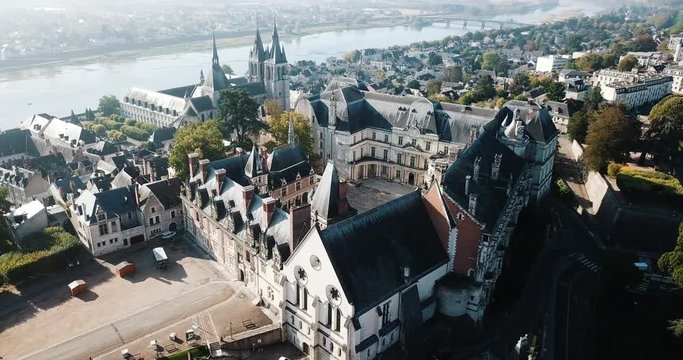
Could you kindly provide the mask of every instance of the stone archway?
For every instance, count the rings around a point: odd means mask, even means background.
[[[174,222],[172,222],[169,226],[169,231],[176,231],[177,229],[177,224]]]
[[[411,185],[415,185],[415,174],[411,172],[408,176],[408,184]]]

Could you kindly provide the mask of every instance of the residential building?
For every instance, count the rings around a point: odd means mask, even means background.
[[[341,177],[353,181],[371,177],[381,178],[412,186],[425,186],[433,180],[426,175],[431,160],[438,158],[449,159],[473,139],[477,129],[495,115],[495,110],[445,103],[433,103],[426,98],[382,94],[365,90],[348,82],[334,79],[323,93],[301,99],[293,106],[296,110],[311,120],[314,144],[313,150],[326,160],[332,160]]]
[[[159,236],[166,231],[177,231],[184,228],[184,220],[182,203],[180,199],[181,187],[181,181],[177,178],[171,178],[169,179],[152,182],[139,186],[139,209],[143,221],[145,225],[145,235],[146,239],[152,239]]]
[[[555,73],[565,68],[571,59],[571,55],[548,55],[546,56],[539,56],[536,61],[536,71],[546,73]]]
[[[627,52],[626,55],[621,56],[619,60],[620,61],[627,56],[631,56],[637,59],[638,63],[638,66],[652,66],[661,64],[665,62],[665,58],[662,52]]]
[[[8,168],[0,167],[0,186],[7,188],[8,192],[7,199],[17,207],[35,200],[45,203],[50,195],[48,192],[50,182],[42,176],[39,171],[35,171],[13,165]]]
[[[12,236],[14,241],[21,246],[22,241],[25,237],[39,232],[48,226],[48,213],[45,206],[39,200],[34,200],[19,207],[13,211],[5,215],[5,219],[9,225],[10,233]]]
[[[559,72],[558,79],[559,82],[567,83],[568,82],[577,80],[588,81],[592,78],[592,74],[590,72],[580,71],[569,69],[564,69]]]
[[[635,108],[646,104],[650,104],[660,100],[672,92],[673,77],[670,75],[660,75],[654,72],[645,73],[627,72],[603,69],[595,73],[593,79],[593,86],[600,86],[602,96],[606,101],[623,103],[628,108]]]

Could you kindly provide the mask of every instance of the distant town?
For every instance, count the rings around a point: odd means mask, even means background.
[[[13,45],[2,48],[7,59],[87,48],[102,41],[136,43],[200,35],[212,49],[194,81],[165,89],[149,89],[132,84],[125,96],[104,95],[96,105],[66,114],[35,113],[14,129],[0,132],[0,283],[0,359],[591,359],[672,358],[683,351],[683,183],[683,8],[629,7],[537,25],[485,17],[472,8],[466,17],[454,11],[411,13],[389,9],[346,10],[305,5],[258,10],[244,3],[234,9],[216,8],[190,14],[167,9],[153,15],[108,19],[92,33],[64,28],[64,39],[17,32]],[[324,61],[289,61],[281,34],[299,32],[301,27],[339,22],[372,23],[380,18],[416,23],[445,21],[455,27],[481,23],[481,30],[433,41],[385,48],[358,48]],[[244,56],[247,72],[239,75],[220,58],[217,36],[232,32],[250,34],[250,50]]]

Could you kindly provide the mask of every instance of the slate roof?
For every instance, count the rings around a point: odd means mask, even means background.
[[[150,142],[154,143],[156,146],[160,146],[164,142],[173,139],[176,131],[175,127],[162,127],[154,130],[150,137]]]
[[[212,169],[215,170],[221,168],[226,170],[226,177],[238,183],[239,185],[244,186],[250,185],[250,181],[248,177],[245,176],[244,171],[248,154],[244,154],[239,156],[234,156],[210,162],[209,167],[209,173],[212,174]],[[191,180],[197,181],[201,175],[198,168],[194,174],[191,174]]]
[[[558,131],[554,124],[550,113],[547,106],[537,105],[539,104],[515,100],[511,100],[505,104],[505,107],[513,111],[519,110],[519,118],[525,122],[525,130],[535,141],[544,142],[548,142],[558,134]],[[551,106],[556,106],[556,111],[561,103],[549,102]],[[565,110],[567,104],[563,104]],[[568,111],[568,109],[563,111]]]
[[[105,191],[93,194],[89,191],[85,191],[78,199],[77,203],[84,205],[84,214],[89,216],[88,221],[92,224],[97,222],[96,214],[98,207],[107,213],[107,217],[118,217],[120,214],[137,211],[137,206],[135,198],[135,192],[133,187],[129,186]]]
[[[266,91],[265,86],[263,82],[250,82],[252,83],[248,83],[241,85],[235,85],[239,88],[245,91],[248,95],[253,96],[257,96],[261,95],[266,94]]]
[[[410,268],[409,284],[416,281],[422,276],[447,262],[447,257],[430,219],[419,191],[415,191],[371,210],[327,227],[320,234],[322,241],[348,299],[354,306],[357,314],[361,314],[379,303],[405,286],[401,270],[404,265]]]
[[[274,149],[272,153],[268,155],[267,164],[269,171],[268,181],[270,189],[275,189],[282,186],[282,180],[289,184],[295,181],[298,175],[304,177],[310,174],[312,169],[309,163],[306,155],[302,147],[295,143],[281,146]]]
[[[184,98],[171,95],[165,93],[147,90],[139,88],[133,87],[126,96],[130,99],[130,102],[141,102],[143,107],[147,104],[153,104],[158,107],[170,109],[171,113],[174,109],[178,114],[182,114],[186,108],[186,102]],[[188,96],[192,94],[189,92]]]
[[[157,92],[164,94],[172,96],[179,98],[184,98],[187,96],[191,96],[194,92],[197,86],[196,84],[192,84],[194,85],[189,85],[185,86],[162,90],[160,90]]]
[[[68,194],[78,194],[80,190],[84,190],[86,187],[85,183],[77,176],[73,176],[68,178],[58,179],[53,182],[54,186],[62,193],[65,195]]]
[[[463,143],[468,142],[471,129],[480,127],[491,119],[495,114],[495,110],[445,103],[434,103],[422,97],[410,96],[398,96],[373,92],[363,91],[352,85],[348,85],[308,98],[318,124],[323,127],[330,126],[330,107],[335,109],[336,130],[354,133],[366,128],[386,129],[416,127],[422,134],[437,134],[441,141],[449,141]]]
[[[38,156],[38,151],[32,140],[30,131],[23,129],[12,129],[0,133],[0,157],[8,156],[25,153],[32,156]]]
[[[470,194],[477,194],[478,196],[475,214],[470,214],[488,230],[493,228],[506,204],[508,198],[507,189],[509,181],[516,183],[526,163],[525,159],[518,156],[496,138],[495,131],[501,126],[501,122],[504,118],[500,117],[487,124],[487,128],[481,132],[474,142],[463,151],[445,173],[443,179],[444,192],[467,212],[469,207],[469,195],[465,193],[466,176],[473,176],[475,160],[480,157],[479,174],[479,180],[472,179],[470,183]],[[494,180],[490,177],[494,158],[498,154],[502,155],[498,179]]]
[[[145,199],[152,193],[164,207],[164,209],[169,209],[181,205],[180,194],[180,187],[181,183],[179,179],[174,177],[167,180],[161,180],[145,184],[140,189],[140,193],[141,199]]]
[[[212,110],[214,109],[213,103],[210,97],[206,95],[203,96],[190,98],[190,101],[191,105],[195,111],[195,112],[199,113]]]
[[[318,184],[311,200],[311,213],[315,214],[323,218],[327,219],[336,217],[338,215],[340,198],[339,197],[339,178],[334,165],[329,161]]]

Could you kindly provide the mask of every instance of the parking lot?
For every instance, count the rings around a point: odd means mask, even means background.
[[[235,292],[230,278],[198,249],[177,238],[163,243],[170,265],[164,270],[157,270],[151,250],[162,241],[149,242],[138,248],[125,250],[96,259],[84,259],[82,264],[72,271],[46,278],[28,286],[0,294],[0,359],[17,359],[28,357],[33,359],[86,358],[108,352],[143,338],[147,335],[195,315],[212,317],[212,328],[225,330],[227,318],[203,312],[209,309],[223,309],[217,313],[235,314],[235,322],[240,322],[244,315],[259,327],[271,321],[243,296]],[[124,260],[136,264],[136,272],[125,279],[115,274],[115,265]],[[66,284],[76,279],[83,279],[88,286],[88,292],[72,298]],[[184,323],[178,328],[187,328]]]

